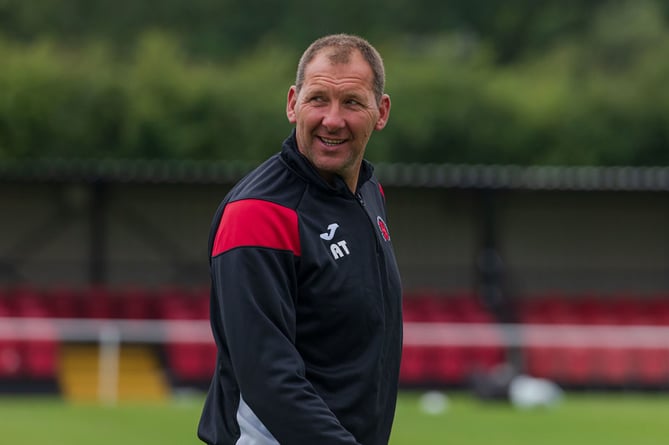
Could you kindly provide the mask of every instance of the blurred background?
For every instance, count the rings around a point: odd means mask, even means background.
[[[330,32],[356,33],[371,41],[384,57],[393,106],[389,126],[373,137],[367,152],[387,193],[390,231],[404,280],[405,344],[400,384],[407,390],[464,391],[480,400],[511,401],[510,388],[518,375],[549,381],[570,394],[666,394],[669,387],[669,128],[669,2],[658,0],[533,1],[445,0],[342,1],[326,4],[302,1],[174,0],[136,2],[127,0],[1,0],[0,5],[0,396],[35,394],[83,403],[170,401],[176,394],[207,389],[216,354],[209,332],[207,238],[214,211],[231,186],[255,165],[277,151],[290,129],[283,110],[299,56],[312,40]]]

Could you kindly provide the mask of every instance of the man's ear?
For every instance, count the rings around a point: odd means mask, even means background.
[[[297,93],[296,88],[293,84],[290,88],[288,92],[287,99],[286,112],[288,120],[291,124],[296,124],[296,119],[295,108],[297,100]]]
[[[379,106],[379,118],[378,118],[375,126],[375,130],[382,130],[386,125],[388,121],[391,105],[390,97],[386,94],[384,94],[381,99]]]

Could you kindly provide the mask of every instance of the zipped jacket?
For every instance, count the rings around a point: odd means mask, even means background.
[[[395,412],[402,341],[401,284],[386,217],[384,194],[369,163],[363,161],[356,193],[352,193],[339,176],[334,186],[326,182],[304,156],[298,152],[294,130],[279,152],[242,179],[223,200],[213,220],[209,244],[211,279],[211,326],[218,349],[217,364],[199,424],[198,435],[205,443],[220,445],[264,444],[299,445],[387,445]]]

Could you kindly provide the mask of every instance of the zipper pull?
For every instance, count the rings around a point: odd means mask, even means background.
[[[358,201],[363,207],[365,206],[365,202],[360,192],[359,192],[355,194],[355,196]]]

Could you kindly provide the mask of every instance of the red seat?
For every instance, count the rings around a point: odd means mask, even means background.
[[[45,299],[35,290],[28,288],[14,289],[9,296],[13,303],[12,311],[15,316],[22,317],[39,317],[48,316],[49,312]]]
[[[110,319],[116,317],[117,304],[110,294],[109,290],[103,287],[92,287],[86,291],[82,297],[82,314],[85,318],[104,319]]]
[[[166,288],[156,293],[158,307],[157,309],[158,317],[164,319],[198,319],[197,311],[193,304],[194,302],[193,295],[189,292],[185,290],[177,288]]]
[[[570,323],[574,323],[577,318],[575,309],[569,300],[563,296],[549,295],[551,296],[538,296],[527,299],[520,304],[521,321],[529,323],[549,324]]]
[[[0,337],[0,378],[7,377],[13,377],[19,375],[22,370],[22,363],[19,351],[19,341],[13,338],[4,338]],[[0,301],[0,318],[7,317],[11,315],[10,311],[5,302]],[[13,334],[9,326],[5,325],[6,326],[0,326],[0,331],[6,332],[8,334]]]
[[[117,292],[116,296],[118,309],[117,316],[122,319],[134,319],[138,320],[145,319],[155,319],[158,315],[155,306],[155,296],[150,292],[146,290],[138,288],[127,288]]]
[[[214,345],[207,343],[183,342],[173,341],[166,344],[166,349],[168,364],[174,376],[181,380],[188,381],[209,380],[213,374],[215,367],[216,350]]]
[[[552,379],[556,377],[557,373],[555,358],[555,348],[544,346],[530,346],[525,348],[526,372],[533,377],[542,378],[547,378]]]
[[[410,304],[404,304],[403,311],[403,320],[406,322],[416,322],[423,321],[422,314],[421,310],[414,305]]]
[[[216,368],[217,351],[217,347],[213,339],[212,342],[203,344],[202,350],[201,352],[203,356],[203,376],[209,379],[213,376]]]
[[[669,326],[669,298],[656,298],[658,299],[653,299],[646,303],[647,313],[651,318],[651,322],[656,325]]]
[[[648,305],[646,301],[631,299],[633,298],[622,298],[622,297],[615,300],[610,307],[611,312],[617,320],[618,324],[625,325],[649,325],[653,324],[652,317],[648,309]]]
[[[23,367],[21,356],[19,350],[19,341],[8,339],[0,339],[0,378],[5,377],[13,377],[19,375],[22,371],[22,365]]]
[[[452,315],[448,311],[442,297],[435,294],[424,293],[413,297],[415,306],[418,311],[419,321],[425,321],[442,322],[453,321]]]
[[[424,382],[428,375],[429,367],[430,365],[427,359],[426,351],[425,347],[419,346],[407,346],[405,345],[403,349],[401,365],[400,366],[400,381],[404,384],[414,384]]]
[[[193,303],[193,315],[196,319],[207,320],[210,318],[210,302],[208,296],[195,296]]]
[[[168,333],[169,337],[165,346],[168,363],[175,376],[179,379],[188,381],[209,379],[214,371],[215,351],[212,358],[212,347],[209,343],[193,342],[184,342],[189,333],[184,326],[174,326]],[[198,298],[187,292],[172,292],[160,295],[160,314],[163,319],[170,320],[197,320],[206,317],[203,313],[204,299]],[[206,316],[208,316],[208,308]]]
[[[579,385],[591,383],[595,374],[595,365],[593,361],[593,356],[591,348],[578,346],[560,346],[555,348],[555,354],[554,358],[556,365],[556,379],[566,383]]]
[[[55,377],[57,373],[59,344],[56,333],[48,320],[44,320],[30,327],[31,335],[36,337],[22,341],[22,354],[25,372],[28,376],[36,378],[51,378]]]
[[[476,346],[468,347],[465,352],[467,364],[469,369],[488,371],[505,362],[505,350],[500,346],[490,345],[492,346]]]
[[[669,350],[665,348],[647,348],[640,349],[636,352],[635,369],[635,374],[639,383],[649,385],[665,385],[669,384]]]
[[[634,350],[630,348],[610,347],[612,348],[593,348],[592,352],[593,356],[592,359],[595,362],[596,370],[595,378],[599,381],[609,384],[616,385],[622,385],[629,384],[633,378],[633,370]]]
[[[428,380],[443,384],[454,384],[463,383],[467,375],[468,370],[466,365],[465,352],[463,347],[455,346],[431,346],[425,348],[426,372],[426,376]]]
[[[161,302],[160,312],[161,318],[165,319],[180,320],[188,320],[196,318],[194,308],[187,304],[186,300],[180,299],[168,299]]]
[[[449,299],[449,306],[454,313],[456,314],[458,321],[465,323],[489,323],[494,321],[492,314],[473,296],[461,296]]]
[[[174,343],[167,346],[167,357],[170,368],[176,377],[182,380],[191,380],[199,378],[203,366],[202,361],[202,357],[199,350],[199,345],[192,343]]]
[[[82,306],[81,301],[81,292],[75,289],[63,286],[55,286],[43,291],[44,298],[48,306],[48,312],[51,317],[64,318],[77,318],[81,317],[81,310]]]

